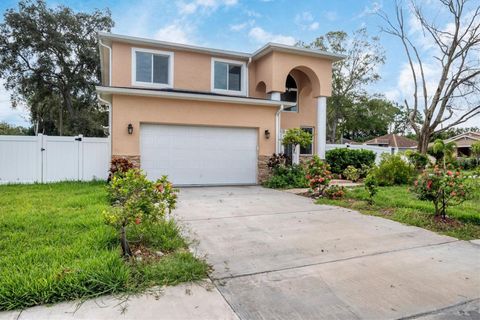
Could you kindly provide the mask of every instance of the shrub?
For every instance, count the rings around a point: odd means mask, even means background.
[[[108,178],[107,181],[110,182],[115,174],[117,173],[122,174],[135,167],[134,166],[133,163],[127,159],[123,158],[115,158],[111,160],[111,161]]]
[[[419,171],[423,171],[430,163],[428,156],[419,152],[409,150],[405,152],[405,155],[410,163]]]
[[[370,167],[374,164],[376,155],[373,151],[361,149],[359,150],[348,148],[336,148],[338,149],[333,149],[326,152],[326,160],[330,167],[332,172],[337,174],[341,174],[348,166],[352,166],[358,169],[360,169],[364,166]]]
[[[323,196],[325,191],[327,188],[332,178],[331,172],[329,170],[329,165],[320,160],[320,158],[316,155],[308,162],[307,169],[307,174],[306,178],[308,179],[309,183],[310,191],[313,196]]]
[[[267,165],[270,170],[272,170],[280,166],[285,166],[291,164],[291,160],[290,159],[286,154],[282,153],[276,154],[274,153],[269,159]]]
[[[407,184],[414,180],[416,173],[414,166],[404,161],[400,155],[395,155],[383,154],[380,164],[371,171],[380,186],[387,186]]]
[[[450,170],[442,170],[437,166],[432,170],[425,170],[419,178],[415,182],[411,189],[417,196],[421,200],[429,201],[433,202],[436,216],[441,216],[444,220],[446,217],[446,211],[449,206],[454,206],[459,204],[470,198],[473,190],[473,186],[469,184],[466,178],[458,171],[454,172]]]
[[[364,187],[368,194],[368,202],[371,206],[374,202],[374,196],[377,194],[378,190],[378,182],[375,175],[373,173],[369,174],[368,174],[364,180]]]
[[[474,169],[480,165],[480,160],[477,159],[472,157],[467,158],[465,157],[460,157],[453,161],[452,160],[451,165],[457,168],[463,169],[466,170],[470,170]]]
[[[306,173],[304,167],[300,165],[295,165],[287,166],[282,164],[277,166],[272,170],[272,174],[267,181],[264,182],[263,186],[270,188],[277,188],[281,189],[290,188],[303,188],[308,187],[308,181],[306,178]]]
[[[148,180],[145,174],[138,169],[131,169],[121,174],[118,172],[114,175],[110,184],[108,185],[107,190],[112,207],[104,212],[104,217],[105,223],[115,228],[119,231],[122,250],[124,256],[128,257],[132,255],[127,236],[127,227],[132,224],[149,223],[155,223],[161,221],[165,214],[170,212],[176,206],[177,190],[175,190],[165,176],[155,182]]]
[[[360,178],[360,170],[350,165],[351,166],[347,166],[347,168],[343,171],[343,175],[345,178],[354,182],[357,182]]]
[[[345,195],[345,189],[343,186],[331,185],[324,190],[323,196],[329,199],[336,200],[343,198]]]

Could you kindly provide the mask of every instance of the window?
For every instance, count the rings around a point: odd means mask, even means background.
[[[134,48],[132,51],[132,83],[135,85],[161,87],[172,87],[173,81],[173,53],[146,49],[138,49]]]
[[[286,81],[286,85],[285,92],[281,94],[281,100],[283,101],[292,102],[296,103],[296,105],[287,107],[283,110],[289,112],[298,112],[298,91],[297,86],[295,81],[291,75],[288,75]]]
[[[245,63],[236,61],[232,61],[214,58],[212,61],[212,90],[221,93],[234,94],[241,95],[245,95],[245,87],[246,87],[244,83],[245,79]]]

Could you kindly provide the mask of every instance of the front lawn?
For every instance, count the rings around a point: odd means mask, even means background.
[[[173,285],[180,282],[198,280],[206,277],[209,267],[205,262],[197,259],[188,251],[188,244],[180,235],[180,231],[174,222],[166,222],[138,233],[143,235],[142,243],[147,244],[149,248],[135,248],[137,230],[132,230],[131,241],[134,248],[150,252],[152,256],[133,262],[127,262],[122,259],[117,235],[114,229],[104,224],[101,212],[108,207],[104,182],[84,183],[68,182],[42,185],[8,185],[0,186],[0,310],[8,310],[74,299],[84,299],[106,294],[125,292],[137,292],[156,285]]]
[[[355,188],[347,190],[345,199],[337,200],[319,199],[317,203],[322,204],[336,205],[357,210],[363,213],[383,217],[410,225],[421,227],[427,229],[464,240],[480,239],[480,193],[478,188],[474,195],[474,198],[455,207],[448,208],[447,212],[450,218],[449,223],[443,223],[433,218],[434,208],[432,203],[416,199],[414,194],[410,193],[407,186],[395,186],[393,187],[380,187],[378,193],[375,197],[375,201],[374,205],[369,205],[366,201],[368,197],[366,192],[363,187]]]

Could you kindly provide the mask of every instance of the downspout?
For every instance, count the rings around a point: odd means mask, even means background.
[[[104,104],[108,106],[108,111],[109,115],[108,118],[109,134],[109,138],[111,135],[112,115],[112,103],[102,98],[101,98],[100,94],[97,93],[97,99],[100,101],[99,104],[103,103]]]
[[[279,108],[276,113],[275,118],[275,122],[276,140],[276,152],[277,154],[280,153],[280,146],[281,148],[280,139],[280,135],[281,117],[281,113],[284,109],[284,105],[283,104],[279,106]]]
[[[108,85],[111,86],[112,80],[112,48],[104,44],[100,38],[99,39],[99,45],[104,47],[108,49],[109,55],[109,69],[108,74],[109,72],[109,78]]]
[[[97,98],[100,104],[102,103],[108,105],[108,136],[110,148],[110,158],[109,156],[110,160],[112,156],[112,140],[111,136],[112,132],[112,103],[102,98],[101,98],[100,94],[97,93]]]

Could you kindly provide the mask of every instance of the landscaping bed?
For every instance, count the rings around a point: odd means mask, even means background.
[[[209,268],[205,262],[194,257],[188,250],[188,242],[181,237],[179,227],[171,220],[165,220],[153,226],[140,225],[132,227],[130,239],[136,257],[127,261],[122,258],[117,232],[104,223],[102,212],[109,207],[104,182],[81,183],[77,181],[42,185],[0,185],[0,310],[9,310],[75,299],[84,299],[106,294],[125,293],[135,293],[157,285],[174,285],[181,282],[206,278]]]
[[[357,210],[365,214],[379,216],[407,224],[420,227],[443,234],[465,240],[480,239],[480,193],[478,189],[474,192],[473,198],[457,206],[448,209],[448,219],[444,220],[434,217],[434,205],[430,202],[422,201],[417,199],[414,194],[408,191],[408,186],[392,186],[388,187],[379,187],[378,193],[376,194],[374,204],[368,204],[368,195],[365,189],[360,187],[346,190],[346,196],[342,199],[334,200],[323,198],[317,200],[317,204],[324,204],[335,205]]]

